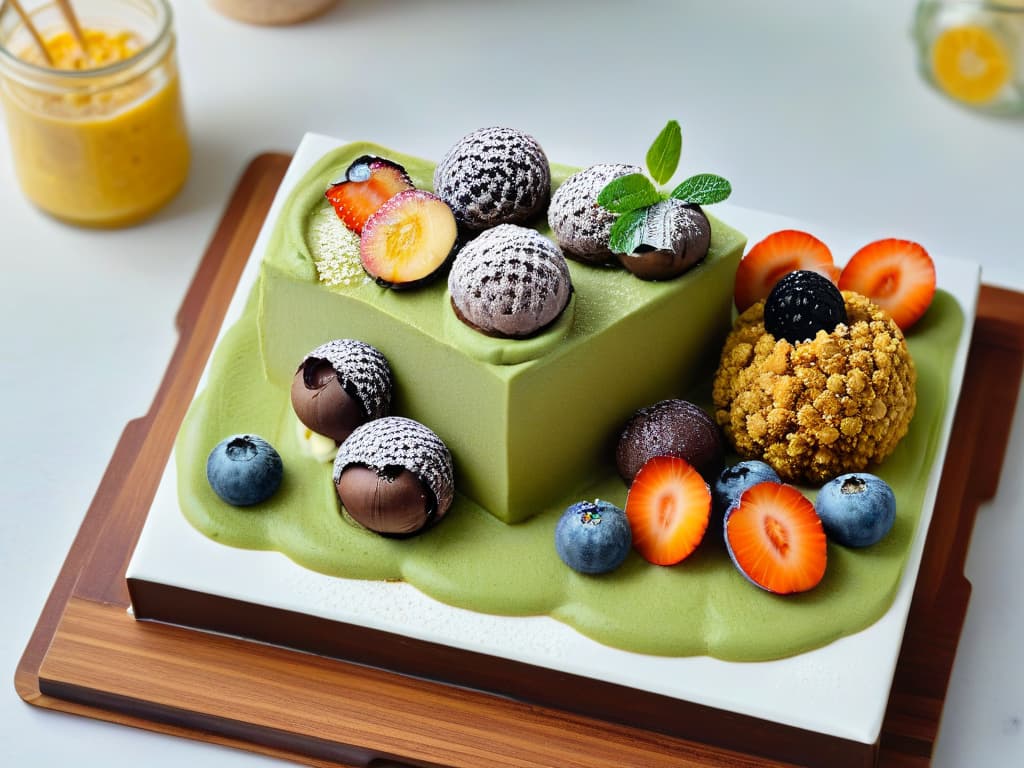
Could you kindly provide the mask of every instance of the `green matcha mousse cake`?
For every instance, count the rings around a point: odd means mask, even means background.
[[[359,156],[383,156],[402,165],[417,188],[430,190],[435,165],[370,144],[356,143],[331,151],[308,172],[286,204],[264,257],[258,290],[259,345],[266,377],[284,396],[305,353],[334,338],[355,338],[379,349],[392,367],[395,382],[393,412],[420,422],[438,434],[452,452],[457,490],[506,523],[519,523],[589,486],[609,470],[618,432],[637,409],[686,390],[715,360],[730,325],[734,274],[746,241],[742,234],[713,218],[708,257],[681,277],[661,282],[642,281],[625,270],[568,261],[574,297],[561,318],[539,334],[525,339],[494,338],[471,329],[455,317],[443,278],[413,290],[391,290],[356,272],[338,285],[327,286],[318,278],[317,254],[324,218],[335,216],[323,192]],[[571,169],[554,165],[550,181],[553,190],[570,175]]]

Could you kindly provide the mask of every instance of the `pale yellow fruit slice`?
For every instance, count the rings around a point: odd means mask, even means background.
[[[977,24],[968,24],[945,29],[937,37],[932,48],[932,67],[937,84],[951,97],[969,104],[980,105],[993,101],[1010,81],[1013,75],[1013,65],[1008,47],[993,30]]]

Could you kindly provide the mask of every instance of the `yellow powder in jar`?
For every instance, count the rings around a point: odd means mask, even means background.
[[[89,226],[121,226],[135,223],[156,211],[174,196],[188,175],[189,152],[173,45],[151,65],[122,74],[103,69],[129,59],[143,51],[144,43],[136,33],[125,30],[84,29],[87,58],[69,31],[59,31],[44,38],[55,72],[51,83],[4,82],[3,93],[16,170],[25,194],[39,207],[64,221]],[[19,54],[23,60],[38,66],[47,66],[40,51],[30,47]],[[61,87],[62,72],[74,72],[74,80]]]

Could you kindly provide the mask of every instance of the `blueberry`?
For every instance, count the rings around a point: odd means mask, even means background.
[[[737,502],[744,491],[758,483],[768,481],[782,483],[780,477],[772,467],[763,461],[751,460],[740,462],[723,470],[714,481],[712,489],[713,511],[720,517],[724,517],[726,510]]]
[[[815,507],[828,537],[836,543],[850,547],[865,547],[877,543],[892,529],[895,519],[896,503],[893,491],[885,481],[874,475],[866,473],[852,473],[836,477],[821,488],[816,499]]]
[[[778,483],[782,482],[775,470],[765,462],[757,460],[750,460],[740,462],[721,471],[712,484],[712,517],[709,523],[709,530],[721,533],[727,511],[738,502],[740,497],[745,490],[761,482],[769,481]]]
[[[594,502],[584,501],[575,503],[567,508],[558,522],[555,533],[555,545],[560,558],[570,567],[581,573],[594,574],[606,573],[618,567],[626,557],[632,545],[632,534],[625,512],[611,503],[599,500]]]
[[[828,278],[810,270],[797,270],[786,275],[777,282],[766,301],[764,312],[765,329],[777,339],[785,339],[794,344],[814,337],[820,329],[831,333],[839,323],[847,323],[848,319],[843,298],[839,290]]]
[[[255,435],[241,434],[224,439],[211,452],[207,461],[207,479],[215,493],[224,501],[235,506],[248,506],[260,503],[274,494],[280,485],[283,474],[283,465],[279,454],[267,441]]]

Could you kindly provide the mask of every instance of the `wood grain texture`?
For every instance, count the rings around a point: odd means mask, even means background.
[[[446,685],[498,694],[506,698],[679,739],[797,764],[826,759],[831,768],[866,768],[876,764],[877,747],[797,728],[616,684],[378,630],[136,579],[128,583],[135,615],[156,622],[237,637],[403,674],[411,678],[441,681]],[[445,708],[442,699],[433,708]]]
[[[259,155],[245,170],[201,261],[175,319],[180,338],[149,412],[126,426],[42,612],[17,669],[15,681],[20,696],[31,701],[39,694],[35,674],[73,589],[88,598],[127,605],[124,572],[176,435],[242,270],[290,158],[282,154]]]
[[[558,766],[620,767],[625,766],[781,766],[635,729],[627,728],[471,691],[400,676],[379,670],[215,635],[200,635],[188,629],[134,621],[123,608],[72,598],[40,672],[41,689],[46,693],[91,699],[101,690],[111,706],[146,705],[151,713],[173,724],[244,732],[243,723],[270,746],[300,742],[315,758],[332,759],[338,755],[359,765],[379,758],[456,768]],[[111,669],[112,654],[117,658],[116,670]]]
[[[325,768],[364,766],[583,766],[666,765],[707,768],[723,766],[778,768],[784,765],[646,731],[283,649],[163,625],[135,622],[128,614],[124,574],[178,428],[215,339],[223,314],[290,158],[283,155],[261,155],[246,170],[201,263],[177,318],[181,337],[149,414],[127,426],[18,666],[14,682],[20,695],[34,705],[237,747]],[[1024,295],[983,285],[965,382],[943,477],[883,731],[878,763],[885,768],[921,768],[928,765],[970,592],[962,571],[978,505],[994,494],[1024,365]]]

